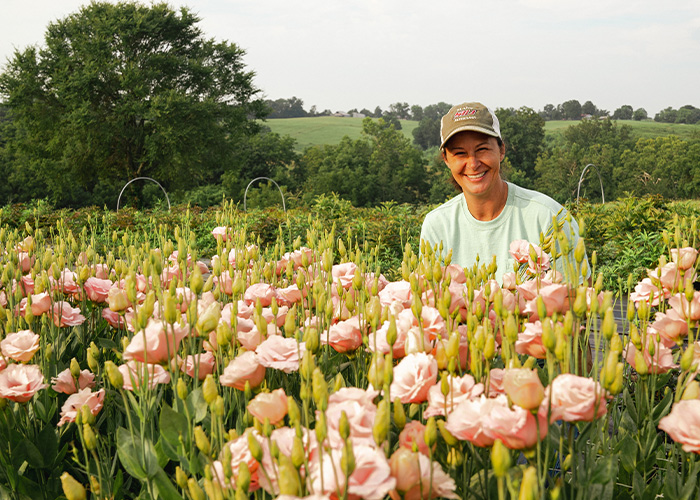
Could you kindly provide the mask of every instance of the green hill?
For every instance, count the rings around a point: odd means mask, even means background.
[[[353,139],[359,138],[362,130],[362,118],[353,118],[325,116],[323,117],[313,117],[274,119],[265,120],[265,124],[270,127],[272,131],[284,135],[289,135],[297,140],[297,150],[301,152],[306,148],[313,145],[336,144],[346,135]],[[618,125],[624,124],[631,126],[635,135],[641,138],[649,138],[674,134],[684,139],[696,138],[700,137],[700,124],[691,125],[687,124],[674,124],[645,121],[619,120]],[[568,121],[546,121],[545,126],[545,135],[550,136],[555,136],[562,133],[566,128],[580,122]],[[412,142],[413,138],[412,132],[418,125],[418,121],[401,120],[402,131]]]

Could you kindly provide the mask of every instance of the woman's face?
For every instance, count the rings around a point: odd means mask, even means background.
[[[499,146],[497,138],[474,131],[463,131],[453,136],[446,145],[443,154],[443,158],[446,164],[450,169],[455,180],[462,189],[465,196],[483,199],[498,195],[498,189],[502,181],[500,177],[500,163],[505,155],[505,146]]]

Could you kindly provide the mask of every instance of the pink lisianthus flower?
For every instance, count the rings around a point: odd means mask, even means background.
[[[252,400],[248,404],[247,408],[251,415],[256,418],[259,422],[264,423],[265,419],[269,419],[270,424],[274,425],[283,420],[287,413],[287,398],[284,389],[280,388],[269,392],[261,392]]]
[[[34,355],[40,348],[40,336],[29,330],[21,330],[15,333],[9,333],[0,343],[0,350],[3,356],[18,362],[25,363],[31,360]]]
[[[545,394],[539,409],[539,415],[545,418],[549,415],[549,422],[560,420],[571,422],[590,421],[607,414],[607,400],[608,394],[599,383],[590,378],[565,373],[557,376],[545,389]]]
[[[235,388],[242,391],[244,389],[247,381],[252,389],[261,384],[265,377],[266,369],[258,360],[258,355],[253,351],[246,351],[231,360],[220,377],[219,380],[222,385]]]
[[[187,336],[189,332],[189,324],[182,325],[178,323],[170,324],[160,320],[149,320],[145,329],[138,332],[131,340],[124,350],[123,359],[128,361],[133,360],[141,362],[154,363],[163,363],[176,356],[181,340]]]
[[[681,444],[684,452],[700,454],[700,399],[694,400],[682,400],[674,404],[669,414],[660,420],[658,427],[669,435],[674,442]]]
[[[61,418],[57,425],[61,426],[67,423],[74,422],[78,414],[83,406],[87,405],[92,415],[97,415],[102,408],[105,394],[105,390],[101,389],[93,393],[90,388],[84,388],[68,397],[61,409]]]
[[[305,345],[303,342],[299,343],[293,338],[286,338],[279,335],[271,335],[258,346],[256,350],[260,364],[268,368],[272,368],[283,371],[288,374],[299,370],[299,363],[305,352]]]
[[[211,352],[206,352],[193,355],[188,355],[182,362],[180,366],[181,371],[194,378],[196,370],[199,381],[200,380],[204,380],[206,376],[213,373],[216,361],[214,354]]]
[[[390,390],[392,397],[399,397],[402,403],[420,403],[427,400],[430,387],[436,384],[438,370],[437,361],[433,356],[423,353],[413,353],[408,355],[400,361],[398,365],[394,368],[394,378]]]
[[[44,383],[44,377],[40,369],[37,365],[12,364],[0,371],[0,397],[21,403],[27,402],[40,390],[49,386]]]
[[[170,374],[161,365],[153,364],[148,364],[132,360],[117,367],[122,374],[124,383],[123,389],[132,391],[141,387],[147,381],[147,387],[152,390],[159,384],[166,384],[170,382]]]
[[[52,389],[57,392],[70,395],[76,393],[79,389],[92,388],[95,384],[95,375],[88,370],[82,370],[78,378],[78,387],[76,387],[75,379],[73,377],[69,368],[67,368],[51,379]]]
[[[76,326],[81,325],[86,319],[81,313],[79,308],[73,308],[67,301],[57,301],[59,302],[54,302],[50,313],[54,323],[57,327]]]

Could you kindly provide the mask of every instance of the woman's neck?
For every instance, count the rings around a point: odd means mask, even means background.
[[[508,184],[502,178],[497,189],[490,193],[488,197],[468,196],[465,192],[465,197],[469,211],[474,218],[484,222],[493,220],[499,216],[505,207],[508,196]]]

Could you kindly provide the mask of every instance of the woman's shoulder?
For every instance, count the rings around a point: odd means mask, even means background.
[[[528,189],[509,183],[509,187],[513,192],[513,203],[515,207],[524,210],[536,212],[546,212],[551,215],[557,214],[563,207],[560,203],[543,193],[533,190]]]
[[[456,196],[452,198],[444,203],[434,208],[426,215],[426,219],[431,218],[439,218],[455,211],[460,210],[461,200],[464,200],[464,196],[461,193]]]

